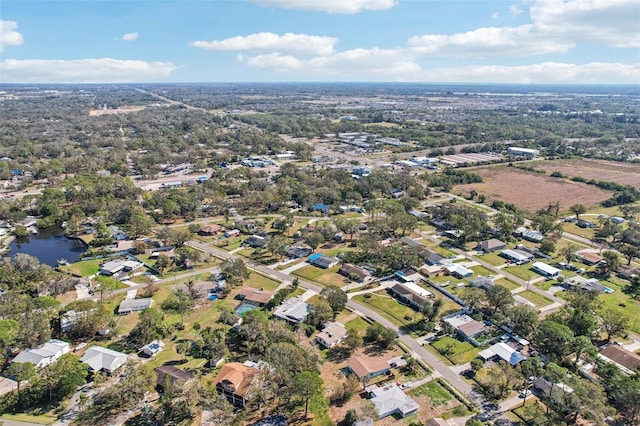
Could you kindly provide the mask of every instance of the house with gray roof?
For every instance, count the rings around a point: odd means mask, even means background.
[[[371,400],[377,412],[380,419],[392,415],[396,414],[403,418],[418,412],[419,406],[413,399],[406,394],[394,383],[389,385],[372,389],[371,394]]]
[[[53,339],[36,348],[23,350],[12,361],[12,363],[31,363],[37,368],[43,368],[55,362],[59,358],[70,351],[70,347],[69,343],[57,339]]]
[[[298,296],[293,298],[285,300],[274,312],[274,317],[281,319],[293,324],[297,324],[303,322],[307,317],[311,309],[311,306],[305,302]]]
[[[91,346],[84,354],[79,361],[89,364],[89,372],[98,372],[103,371],[111,375],[121,367],[127,360],[127,355],[101,346]]]
[[[142,311],[151,307],[153,303],[153,298],[141,298],[139,299],[127,299],[121,302],[118,309],[118,313],[122,315],[128,314],[132,312]]]

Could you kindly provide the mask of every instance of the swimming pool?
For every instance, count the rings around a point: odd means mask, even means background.
[[[218,296],[215,294],[211,294],[208,296],[208,300],[214,300],[218,299]]]
[[[240,316],[244,315],[243,314],[256,308],[256,306],[249,304],[243,303],[235,309],[236,313]]]
[[[607,293],[613,293],[615,290],[609,287],[605,287],[604,290]]]

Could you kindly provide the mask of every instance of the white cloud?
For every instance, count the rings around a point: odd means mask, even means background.
[[[296,9],[325,12],[333,14],[354,14],[366,10],[372,11],[383,10],[387,10],[395,6],[396,0],[250,0],[263,6],[274,7],[289,9]]]
[[[453,68],[443,68],[427,71],[415,81],[436,82],[467,82],[480,83],[561,84],[604,84],[608,83],[625,84],[636,84],[640,78],[640,63],[630,64],[595,62],[584,64],[576,64],[552,62],[519,66],[504,66],[500,65],[472,66]]]
[[[0,20],[0,53],[4,50],[5,46],[17,46],[23,44],[23,37],[20,33],[16,31],[18,26],[16,22],[12,21]]]
[[[573,40],[600,43],[618,47],[640,47],[640,3],[636,0],[539,0],[530,7],[531,18],[535,25],[542,31],[559,35]]]
[[[6,59],[0,62],[0,73],[4,82],[9,83],[17,82],[22,83],[102,83],[125,82],[144,82],[165,79],[178,67],[170,62],[149,62],[138,60],[121,60],[110,58],[98,58],[94,59],[64,60],[42,60],[36,59],[26,60]]]
[[[236,59],[255,68],[268,69],[280,73],[300,73],[305,76],[353,79],[369,79],[373,77],[380,80],[389,79],[403,79],[408,75],[422,72],[420,66],[407,57],[399,50],[372,48],[374,49],[355,49],[337,53],[333,55],[304,59],[300,59],[290,55],[284,55],[277,53],[272,53],[250,57],[239,55]]]
[[[491,14],[491,18],[494,19],[494,20],[499,18],[500,17],[500,13],[499,12],[495,12]]]
[[[514,27],[486,27],[463,33],[459,33],[451,35],[433,34],[411,37],[406,44],[415,53],[423,55],[475,57],[502,56],[524,56],[566,52],[575,46],[575,44],[552,37],[539,31],[531,24]]]
[[[508,9],[510,15],[515,16],[519,15],[523,13],[523,10],[521,9],[516,5],[510,5]]]
[[[566,52],[582,42],[590,42],[618,47],[640,47],[640,9],[638,0],[538,0],[529,7],[532,23],[513,27],[485,27],[466,32],[449,35],[439,34],[429,34],[411,37],[407,44],[415,53],[426,55],[473,57],[503,56],[526,56]],[[511,5],[508,12],[512,15],[517,15],[522,11],[515,5]]]
[[[257,51],[273,51],[283,53],[287,53],[307,55],[327,55],[333,53],[333,47],[339,40],[333,37],[288,33],[281,35],[268,32],[263,32],[242,36],[237,36],[221,40],[205,41],[194,41],[188,45],[203,48],[209,50]]]
[[[123,35],[120,39],[122,41],[133,41],[137,40],[139,35],[137,32],[132,32],[134,33],[127,33]]]

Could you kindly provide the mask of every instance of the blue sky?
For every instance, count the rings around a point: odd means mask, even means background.
[[[377,81],[500,83],[613,83],[640,84],[640,0],[527,0],[519,1],[459,0],[94,0],[72,1],[0,0],[0,82],[61,82],[66,83],[107,82]]]

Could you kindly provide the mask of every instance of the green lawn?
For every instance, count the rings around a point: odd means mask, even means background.
[[[521,287],[521,286],[505,278],[501,278],[499,279],[494,281],[496,285],[499,285],[504,287],[511,291]]]
[[[563,230],[571,234],[578,235],[585,238],[592,239],[595,232],[595,228],[583,228],[579,227],[574,223],[563,223]],[[597,223],[598,221],[597,217],[589,216],[584,216],[583,219]]]
[[[474,270],[474,274],[470,279],[470,280],[476,277],[481,276],[495,275],[496,274],[492,271],[483,266],[479,265],[478,266],[474,266],[470,268],[473,272]]]
[[[542,276],[535,272],[530,269],[532,264],[533,263],[528,263],[521,265],[511,265],[511,264],[503,269],[504,271],[512,274],[522,279],[526,280],[538,278]]]
[[[332,268],[326,269],[319,268],[315,266],[309,265],[296,270],[291,274],[312,281],[325,286],[328,285],[335,285],[341,287],[348,283],[348,279],[337,273],[341,266],[336,266]]]
[[[553,303],[553,300],[543,295],[533,292],[529,290],[526,290],[517,294],[521,296],[534,304],[539,308],[542,307],[547,306]]]
[[[404,305],[402,305],[396,300],[385,293],[368,293],[372,296],[368,298],[363,297],[366,295],[357,295],[352,298],[354,300],[370,307],[395,324],[399,326],[406,326],[412,324],[414,321],[414,316],[417,320],[421,316],[416,311]],[[406,321],[405,316],[412,318]]]
[[[95,259],[89,260],[76,262],[59,268],[64,271],[78,276],[87,277],[94,274],[98,273],[101,264],[105,262],[105,259]]]
[[[425,395],[429,397],[431,401],[433,407],[438,407],[446,404],[453,399],[453,396],[439,384],[436,380],[432,380],[409,391],[409,394],[417,397]]]
[[[498,266],[499,266],[505,263],[506,261],[507,260],[502,257],[500,257],[500,251],[495,251],[497,252],[493,252],[482,255],[478,258],[493,265]]]
[[[263,288],[269,291],[274,291],[281,283],[258,273],[252,272],[248,280],[243,284],[250,287],[260,289],[258,288]]]
[[[50,412],[39,415],[31,414],[27,413],[3,414],[0,418],[0,425],[2,420],[10,420],[31,423],[46,425],[52,424],[58,419],[55,415]]]
[[[345,324],[345,327],[349,333],[355,332],[363,336],[366,330],[369,325],[362,317],[358,316],[357,317],[349,321]]]
[[[250,237],[247,235],[238,236],[229,238],[221,238],[215,241],[214,245],[225,250],[230,251],[240,247],[243,241]]]
[[[93,280],[99,283],[104,284],[109,288],[113,290],[123,289],[128,287],[127,285],[111,277],[101,275],[97,275],[97,276],[93,278]]]
[[[468,342],[462,342],[454,338],[447,336],[445,336],[431,343],[432,346],[441,354],[446,357],[452,362],[456,364],[465,364],[478,356],[480,349],[475,347]]]

